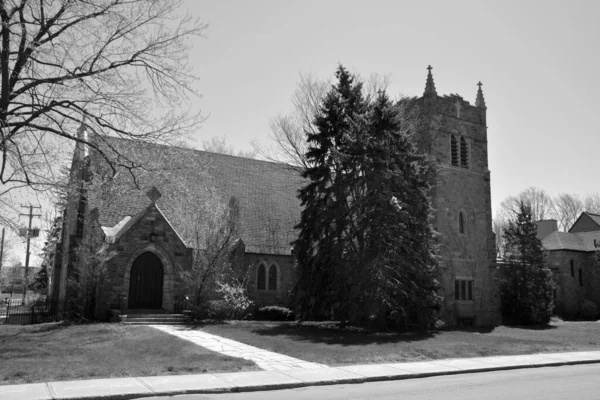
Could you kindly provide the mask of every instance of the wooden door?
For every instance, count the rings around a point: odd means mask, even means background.
[[[164,274],[163,266],[159,258],[153,253],[147,252],[140,255],[132,264],[130,276],[129,303],[129,309],[162,309],[163,283]]]

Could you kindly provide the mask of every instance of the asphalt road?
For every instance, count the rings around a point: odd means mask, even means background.
[[[153,397],[148,399],[204,400],[208,399],[225,400],[284,400],[307,399],[315,400],[324,399],[344,400],[351,399],[375,399],[379,400],[390,399],[435,400],[439,399],[452,400],[518,400],[556,400],[561,399],[600,400],[600,364],[539,368],[457,375],[393,381],[298,388],[285,390],[243,393],[232,393],[213,395],[184,395],[169,397]]]

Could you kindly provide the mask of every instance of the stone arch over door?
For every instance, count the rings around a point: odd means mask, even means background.
[[[130,272],[130,276],[129,299],[128,304],[130,309],[162,309],[162,304],[164,277],[164,268],[160,259],[153,252],[144,252],[134,260]]]
[[[151,253],[160,260],[163,268],[162,303],[161,308],[165,310],[173,310],[173,262],[167,251],[153,243],[146,246],[141,247],[135,250],[129,257],[125,271],[125,275],[121,292],[127,299],[126,304],[129,304],[129,292],[131,284],[132,269],[136,260],[142,255],[146,253]]]

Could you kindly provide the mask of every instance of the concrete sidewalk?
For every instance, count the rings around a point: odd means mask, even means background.
[[[124,378],[72,381],[0,386],[0,399],[5,400],[87,399],[130,399],[151,396],[271,390],[318,385],[329,385],[345,383],[361,383],[369,381],[395,380],[454,374],[493,371],[523,368],[569,365],[592,363],[600,363],[600,351],[553,353],[512,356],[503,356],[457,359],[437,360],[422,362],[359,365],[315,369],[297,368],[280,371],[261,371],[251,372]]]
[[[250,360],[257,364],[263,370],[286,370],[298,368],[311,369],[328,368],[328,366],[321,364],[309,362],[288,356],[262,349],[229,339],[191,328],[188,326],[156,325],[148,325],[154,328],[161,331],[178,337],[210,350],[216,352],[230,356],[242,358]]]

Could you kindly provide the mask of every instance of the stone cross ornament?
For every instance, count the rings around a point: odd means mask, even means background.
[[[146,193],[146,194],[153,204],[157,203],[156,202],[162,195],[158,189],[154,186]]]

